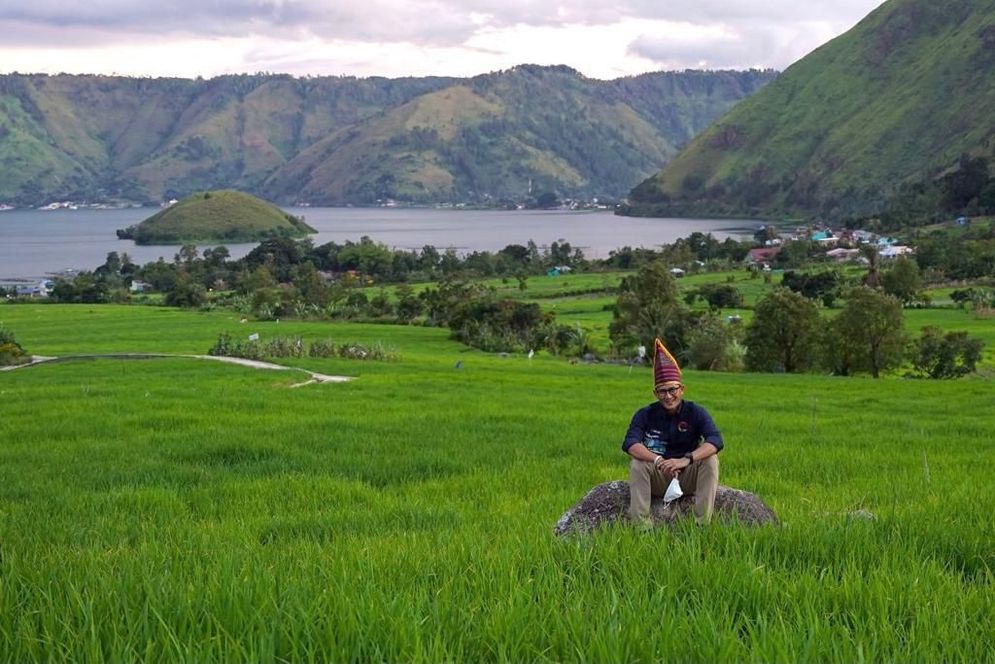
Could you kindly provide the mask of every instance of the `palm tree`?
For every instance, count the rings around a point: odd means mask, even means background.
[[[873,244],[867,243],[860,246],[861,253],[868,261],[868,271],[864,278],[863,283],[867,287],[875,289],[879,288],[880,281],[878,267],[878,262],[879,256],[877,246]]]

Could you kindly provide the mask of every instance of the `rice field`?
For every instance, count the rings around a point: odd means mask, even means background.
[[[0,319],[34,355],[124,352],[204,353],[222,331],[389,344],[401,354],[398,362],[299,359],[291,362],[322,373],[356,376],[355,382],[291,388],[296,376],[187,359],[78,361],[0,372],[0,661],[547,661],[992,662],[995,651],[995,525],[990,467],[995,455],[995,391],[990,380],[933,381],[687,372],[688,398],[707,405],[726,437],[721,482],[759,494],[780,514],[782,527],[753,529],[728,524],[640,533],[623,526],[563,541],[551,535],[556,519],[594,485],[626,476],[627,462],[619,447],[631,413],[650,400],[650,372],[621,366],[573,364],[554,357],[499,357],[468,350],[433,328],[294,322],[242,323],[229,312],[187,312],[149,307],[27,305],[0,308]]]

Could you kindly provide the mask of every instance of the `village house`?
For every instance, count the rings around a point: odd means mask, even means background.
[[[846,262],[856,260],[860,255],[860,250],[839,247],[826,252],[826,256],[831,260],[838,262]]]
[[[914,249],[915,248],[903,245],[892,245],[888,246],[885,246],[878,251],[880,258],[891,259],[896,258],[899,256],[910,255],[914,253]]]
[[[832,247],[836,246],[838,240],[831,230],[827,229],[815,232],[810,235],[810,240],[824,247]]]
[[[844,229],[835,234],[837,239],[836,246],[839,247],[851,248],[859,243],[854,230]]]
[[[770,266],[777,254],[781,251],[781,247],[764,247],[750,249],[744,261],[748,266],[754,266],[762,269],[769,270]]]
[[[50,295],[53,285],[51,280],[46,279],[39,281],[16,285],[16,296],[25,296],[35,298],[46,298]]]

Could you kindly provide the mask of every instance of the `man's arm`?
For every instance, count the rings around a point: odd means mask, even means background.
[[[662,458],[658,455],[650,451],[642,442],[631,444],[626,451],[632,458],[642,461],[648,461],[646,462],[656,461]]]
[[[724,442],[721,434],[710,415],[705,409],[699,407],[696,418],[701,438],[704,442],[712,445],[715,449],[716,454],[724,448]],[[712,454],[707,454],[703,459]]]
[[[624,439],[622,448],[631,458],[641,461],[654,463],[659,468],[663,458],[652,452],[642,443],[645,433],[647,414],[646,409],[641,409],[634,414],[628,430]]]
[[[632,451],[633,447],[641,448],[643,453],[650,456],[654,456],[642,442],[644,440],[646,425],[646,414],[645,409],[639,409],[633,416],[622,443],[622,450],[631,456],[647,461],[652,459],[635,456]]]

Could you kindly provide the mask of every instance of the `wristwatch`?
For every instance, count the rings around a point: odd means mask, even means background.
[[[689,452],[683,455],[683,457],[689,460],[689,465],[693,463],[694,463],[694,461],[693,452]]]

